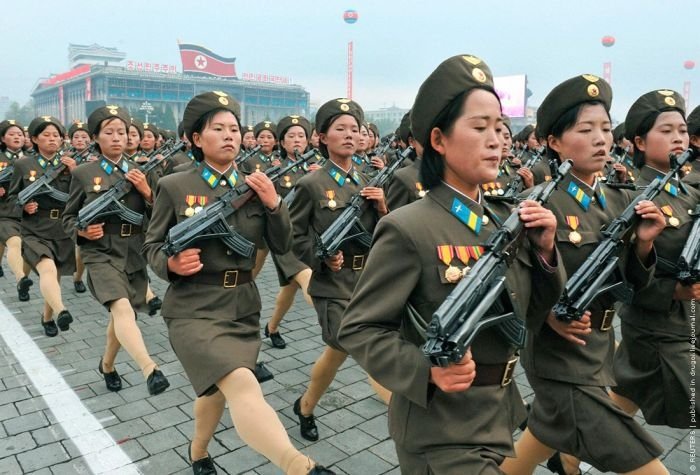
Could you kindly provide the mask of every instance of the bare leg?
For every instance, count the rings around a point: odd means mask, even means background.
[[[312,299],[308,293],[308,289],[312,273],[311,269],[306,268],[295,275],[293,279],[299,286],[302,290],[304,298],[308,305],[313,306]]]
[[[21,238],[18,236],[11,236],[6,243],[7,249],[7,258],[8,264],[15,276],[16,282],[18,282],[23,277],[29,274],[28,269],[25,273],[25,264],[21,254]]]
[[[217,391],[216,393],[210,396],[199,397],[195,399],[194,406],[194,432],[191,449],[190,459],[194,461],[207,457],[208,453],[207,449],[223,413],[225,408],[225,397],[221,391]]]
[[[259,273],[264,265],[266,259],[269,253],[269,249],[262,250],[258,250],[256,256],[256,260],[254,268],[252,270],[252,275],[253,279],[256,279]]]
[[[39,275],[41,293],[45,301],[44,314],[44,321],[50,321],[52,313],[59,313],[65,309],[62,299],[60,285],[60,278],[57,269],[53,260],[45,257],[40,260],[36,267]]]
[[[326,347],[324,351],[314,365],[311,372],[311,379],[308,388],[301,398],[300,406],[302,415],[307,416],[311,415],[318,402],[325,392],[333,380],[338,370],[347,358],[347,354],[329,347]]]
[[[632,416],[636,414],[639,409],[639,406],[629,399],[616,393],[612,390],[608,390],[608,394],[615,404],[619,406],[623,411]]]
[[[381,385],[375,380],[370,376],[368,376],[368,381],[373,389],[380,399],[387,405],[389,405],[392,393],[387,389]]]
[[[150,356],[144,342],[139,328],[136,323],[134,310],[129,302],[125,297],[111,303],[110,310],[114,324],[114,331],[118,341],[137,364],[141,370],[145,379],[149,376],[157,366]]]
[[[532,475],[538,464],[542,463],[554,454],[555,450],[546,446],[536,439],[528,429],[526,429],[514,446],[516,457],[512,458],[506,458],[500,467],[502,471],[508,475]]]
[[[151,288],[150,283],[147,285],[146,296],[146,302],[148,302],[153,299],[156,295],[155,294]]]
[[[83,276],[85,268],[80,252],[79,246],[76,246],[75,249],[76,266],[76,270],[74,273],[73,278],[74,282],[82,281]]]
[[[114,325],[114,319],[112,315],[110,315],[109,323],[107,329],[105,350],[103,356],[103,371],[108,374],[114,370],[114,365],[118,352],[121,347],[116,335]]]
[[[293,304],[295,295],[299,287],[295,282],[291,282],[291,283],[280,288],[276,300],[274,311],[268,324],[268,328],[271,333],[276,333],[282,320]]]

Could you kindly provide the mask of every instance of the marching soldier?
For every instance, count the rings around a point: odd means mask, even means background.
[[[396,171],[392,179],[386,187],[386,195],[388,210],[393,211],[424,197],[427,192],[420,178],[421,159],[423,151],[423,147],[414,137],[412,133],[409,133],[407,139],[408,145],[413,147],[415,151],[415,158],[411,164]]]
[[[81,121],[75,121],[68,130],[68,136],[70,140],[71,146],[73,146],[77,155],[83,152],[89,147],[91,140],[87,128],[87,124]],[[79,293],[83,293],[87,290],[82,280],[85,269],[80,253],[80,248],[76,245],[75,253],[76,255],[76,270],[73,277],[74,290]],[[88,159],[93,159],[97,157],[91,157]]]
[[[700,151],[700,106],[698,106],[688,115],[687,119],[688,131],[690,143],[690,147],[697,151]],[[700,161],[696,159],[687,171],[683,180],[686,183],[696,188],[700,188]]]

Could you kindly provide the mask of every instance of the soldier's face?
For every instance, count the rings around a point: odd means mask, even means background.
[[[281,144],[289,156],[293,156],[295,149],[302,153],[307,147],[308,143],[305,130],[300,126],[296,125],[289,128],[285,133],[282,139]]]
[[[77,130],[73,135],[71,139],[71,145],[79,151],[84,150],[88,145],[90,141],[89,135],[86,131],[82,130]]]
[[[646,164],[662,170],[669,168],[669,154],[680,154],[688,148],[689,144],[689,138],[687,125],[682,115],[677,111],[669,111],[667,112],[662,112],[657,118],[651,130],[647,133],[645,138],[635,137],[635,147],[644,152],[645,156]]]
[[[364,153],[369,147],[369,134],[367,129],[363,125],[360,128],[360,133],[357,152],[360,153]]]
[[[459,115],[448,134],[435,127],[431,132],[431,145],[442,156],[445,163],[444,181],[461,190],[495,180],[498,174],[503,139],[502,134],[503,125],[500,104],[496,96],[488,91],[477,89],[469,94]]]
[[[193,133],[193,142],[197,147],[201,148],[205,158],[217,164],[227,164],[232,162],[238,154],[240,149],[241,139],[240,127],[237,119],[230,111],[222,111],[214,115],[211,120],[207,123],[202,131]]]
[[[319,144],[319,136],[316,130],[314,129],[312,132],[311,138],[310,140],[311,144],[314,148],[318,148]]]
[[[96,137],[96,142],[100,147],[100,149],[105,156],[114,160],[118,160],[121,155],[124,151],[127,143],[127,129],[125,123],[118,119],[111,119],[103,122]]]
[[[540,145],[539,141],[538,141],[534,132],[532,132],[528,137],[527,141],[527,145],[530,150],[536,150]]]
[[[127,140],[127,150],[133,151],[137,149],[141,141],[140,135],[138,129],[132,125],[129,129]]]
[[[319,140],[327,146],[329,154],[344,158],[351,157],[356,151],[360,135],[360,128],[356,119],[352,116],[348,114],[342,114],[334,119],[330,125],[326,133],[319,133]]]
[[[507,158],[510,154],[510,152],[512,145],[512,138],[509,129],[503,125],[502,130],[503,142],[503,146],[501,151],[501,155],[503,159]]]
[[[45,156],[49,157],[56,153],[62,142],[62,137],[57,128],[53,125],[49,125],[37,136],[32,138],[33,143],[37,145],[40,153]]]
[[[575,124],[564,132],[561,137],[557,138],[553,136],[549,136],[549,145],[558,153],[562,160],[571,159],[573,163],[573,172],[581,178],[603,170],[613,141],[611,121],[604,107],[600,104],[584,106],[580,111]]]
[[[273,150],[274,146],[276,142],[275,138],[272,132],[264,130],[258,134],[257,138],[257,142],[261,147],[261,151],[265,154],[270,154]]]
[[[246,149],[251,149],[256,146],[257,143],[255,137],[254,132],[250,131],[247,131],[244,136],[243,139],[243,144]]]
[[[24,142],[24,136],[23,132],[19,127],[15,126],[10,126],[7,130],[2,138],[2,142],[11,150],[15,151],[21,148]]]
[[[154,131],[146,130],[144,133],[143,139],[141,141],[141,146],[143,150],[149,151],[154,149],[156,144],[156,138],[153,132]]]

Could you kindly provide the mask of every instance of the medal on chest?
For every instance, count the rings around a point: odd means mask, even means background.
[[[580,224],[579,216],[566,216],[566,221],[571,230],[568,237],[570,242],[574,244],[579,244],[582,240],[582,236],[577,230]]]
[[[186,195],[185,200],[185,201],[188,206],[185,211],[185,216],[189,217],[193,216],[195,214],[194,205],[196,202],[196,198],[198,198],[194,195]]]
[[[437,251],[439,259],[447,266],[447,268],[444,273],[445,279],[450,283],[455,283],[459,281],[463,276],[462,271],[457,267],[452,265],[451,263],[454,257],[454,250],[452,245],[441,245],[437,247]]]
[[[102,177],[94,177],[93,180],[94,185],[93,186],[93,191],[98,192],[102,189],[101,188]]]
[[[416,182],[416,187],[418,195],[421,198],[425,196],[426,195],[426,191],[425,191],[421,182]]]
[[[673,216],[673,210],[671,206],[669,205],[665,205],[660,208],[663,213],[667,218],[668,225],[677,228],[680,226],[680,221],[677,217]]]
[[[34,182],[36,179],[37,172],[34,170],[30,170],[29,175],[30,175],[28,179],[29,179],[30,182]]]
[[[333,210],[337,207],[337,203],[334,198],[335,198],[335,191],[333,190],[327,190],[326,192],[326,196],[328,199],[328,207],[332,210]]]

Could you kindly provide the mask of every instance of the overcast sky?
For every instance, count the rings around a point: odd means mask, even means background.
[[[361,0],[349,1],[327,0],[202,0],[179,2],[160,0],[107,2],[92,0],[69,0],[55,3],[37,0],[9,1],[0,18],[1,45],[0,95],[24,103],[40,78],[68,70],[68,43],[103,45],[120,49],[130,59],[176,65],[181,70],[177,39],[207,47],[220,55],[236,57],[237,72],[262,72],[288,76],[311,92],[312,103],[346,95],[346,42],[354,40],[354,97],[366,110],[389,106],[410,107],[421,82],[443,60],[454,54],[470,53],[483,58],[497,76],[527,73],[532,96],[529,103],[538,104],[557,83],[583,72],[601,75],[603,62],[612,61],[613,117],[621,121],[632,102],[640,95],[656,88],[670,88],[682,92],[684,80],[692,83],[690,107],[700,104],[700,0],[479,1],[465,0]],[[355,8],[360,19],[352,25],[343,22],[343,11]],[[603,35],[614,35],[617,43],[609,49],[600,45]],[[699,64],[693,71],[685,70],[682,63],[690,58]]]

